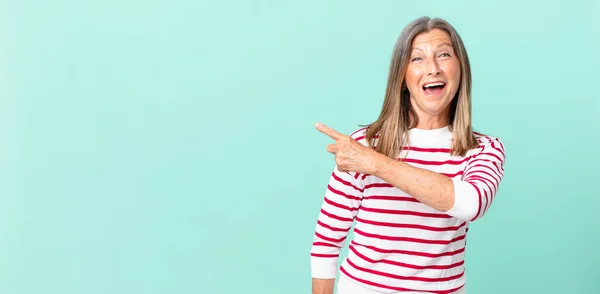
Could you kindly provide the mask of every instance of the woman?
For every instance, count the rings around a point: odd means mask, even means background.
[[[339,267],[338,294],[411,293],[465,293],[466,278],[464,264],[466,239],[469,223],[481,218],[488,210],[495,196],[504,173],[504,148],[499,139],[471,131],[471,77],[469,60],[461,39],[453,27],[442,19],[431,19],[423,17],[411,22],[402,32],[395,46],[384,103],[379,119],[347,137],[322,124],[315,125],[319,131],[331,137],[335,142],[327,146],[327,150],[335,155],[336,167],[332,173],[319,216],[311,252],[311,265],[313,281],[313,294],[333,294],[339,254],[352,225],[355,220],[354,238],[350,243],[347,257]]]

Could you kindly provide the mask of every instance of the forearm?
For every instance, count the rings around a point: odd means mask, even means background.
[[[335,279],[325,279],[313,278],[312,281],[312,294],[333,294],[334,289]]]
[[[428,170],[415,167],[404,162],[391,159],[387,157],[381,157],[377,170],[374,175],[412,196],[424,204],[440,211],[446,212],[452,208],[454,204],[454,185],[451,179],[444,175]]]
[[[350,230],[362,201],[363,184],[356,179],[355,175],[350,173],[342,172],[335,168],[331,176],[326,190],[325,195],[317,221],[311,252],[311,270],[313,294],[333,294],[334,284],[335,279],[338,269],[338,262],[340,253]]]

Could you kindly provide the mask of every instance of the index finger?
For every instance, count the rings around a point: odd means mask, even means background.
[[[333,129],[323,124],[319,123],[315,124],[315,126],[317,129],[317,130],[326,135],[337,141],[338,140],[345,136],[344,135],[339,133]]]

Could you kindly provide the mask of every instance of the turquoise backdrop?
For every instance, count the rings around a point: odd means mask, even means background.
[[[301,1],[81,0],[16,1],[2,0],[0,4],[0,293],[13,294],[239,293],[292,294],[310,293],[309,252],[318,212],[334,162],[324,146],[332,141],[314,129],[313,124],[319,120],[346,134],[377,118],[383,98],[392,48],[401,29],[411,20],[422,15],[445,18],[455,26],[464,39],[472,63],[474,83],[474,124],[477,129],[503,139],[507,152],[506,176],[496,200],[486,217],[469,230],[467,256],[468,294],[532,293],[600,294],[600,197],[599,178],[600,96],[598,92],[600,61],[600,1],[334,1],[312,0]]]

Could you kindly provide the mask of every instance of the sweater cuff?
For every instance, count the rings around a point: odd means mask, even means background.
[[[463,181],[459,179],[453,179],[454,189],[454,204],[452,208],[447,212],[448,215],[467,221],[469,221],[474,218],[477,213],[479,203],[478,194],[474,187],[470,183]]]
[[[329,279],[335,279],[337,272],[337,265],[338,257],[317,257],[311,256],[311,270],[312,278]]]

